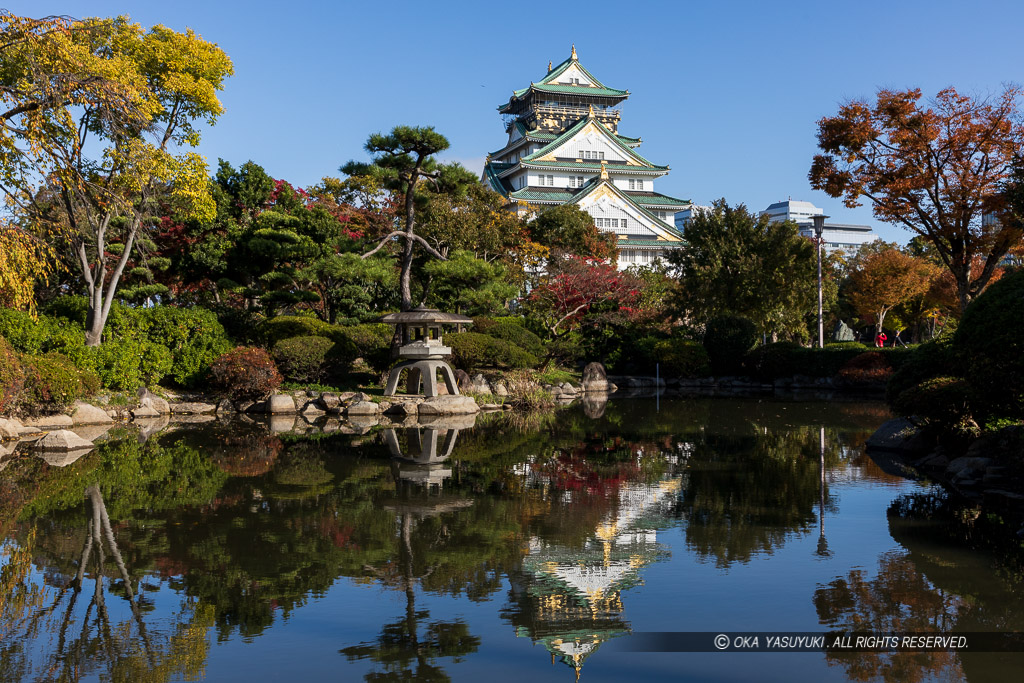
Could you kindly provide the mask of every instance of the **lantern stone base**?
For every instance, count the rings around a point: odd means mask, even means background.
[[[402,371],[408,369],[407,386],[407,393],[420,393],[429,398],[439,396],[437,384],[437,373],[440,371],[449,394],[455,396],[459,395],[457,384],[452,369],[445,361],[438,359],[424,359],[419,360],[400,362],[391,370],[384,395],[389,396],[395,395]]]

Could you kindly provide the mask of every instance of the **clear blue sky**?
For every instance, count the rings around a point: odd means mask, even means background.
[[[237,165],[251,158],[271,174],[300,186],[314,183],[351,158],[363,159],[366,135],[400,124],[432,125],[452,142],[445,156],[478,171],[486,154],[501,147],[506,137],[495,107],[568,56],[574,42],[582,63],[607,85],[632,92],[623,109],[621,133],[644,138],[641,154],[674,170],[655,185],[659,191],[705,204],[718,197],[758,210],[785,197],[813,201],[837,221],[870,224],[886,239],[906,243],[910,233],[875,221],[868,206],[852,210],[809,187],[806,176],[815,148],[816,121],[850,98],[871,97],[879,87],[919,87],[929,95],[950,84],[962,92],[992,94],[1007,82],[1022,82],[1024,2],[1000,1],[903,0],[842,2],[731,1],[677,2],[349,2],[185,0],[174,2],[7,0],[6,7],[16,15],[129,16],[144,25],[163,24],[180,31],[188,26],[229,53],[236,69],[221,97],[228,111],[204,136],[201,149],[213,168],[219,156]]]

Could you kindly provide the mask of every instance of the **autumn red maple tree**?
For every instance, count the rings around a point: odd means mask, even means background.
[[[1022,90],[1012,85],[990,99],[962,95],[952,88],[943,89],[930,103],[922,103],[921,89],[880,90],[874,105],[860,99],[843,104],[837,115],[819,120],[817,139],[823,153],[815,156],[809,175],[812,186],[834,197],[843,197],[847,207],[857,207],[863,197],[871,201],[876,218],[899,225],[929,240],[955,281],[960,311],[985,288],[1006,252],[1021,240],[1024,228],[1020,215],[1008,204],[1007,184],[1014,176],[1024,141],[1019,102]]]
[[[560,259],[549,266],[549,273],[544,282],[530,293],[527,303],[533,314],[541,321],[552,338],[562,337],[578,327],[584,317],[596,305],[606,303],[628,308],[639,301],[641,282],[634,275],[619,271],[608,262],[571,255]]]

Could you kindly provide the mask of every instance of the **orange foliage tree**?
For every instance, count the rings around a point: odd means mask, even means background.
[[[867,255],[851,275],[851,288],[847,297],[860,316],[873,316],[877,333],[881,333],[886,315],[892,308],[928,293],[936,267],[921,259],[906,255],[893,247]]]
[[[1024,137],[1019,108],[1020,88],[1009,86],[996,98],[985,99],[961,95],[951,88],[941,90],[929,106],[922,106],[920,89],[879,91],[875,105],[859,99],[843,105],[837,115],[819,120],[817,138],[823,154],[816,154],[808,177],[813,187],[843,199],[850,208],[860,205],[861,197],[871,200],[876,218],[900,225],[929,240],[954,279],[961,311],[986,286],[1007,250],[1020,241],[1024,224],[1009,204],[1005,186],[1011,180]]]

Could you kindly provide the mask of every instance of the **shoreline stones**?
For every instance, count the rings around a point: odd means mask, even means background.
[[[86,440],[69,430],[62,429],[50,432],[40,439],[33,447],[35,450],[50,451],[72,451],[82,449],[91,449],[93,446],[92,442]]]
[[[74,403],[72,407],[71,420],[74,425],[106,425],[113,424],[113,420],[103,409],[84,402],[79,401]]]

